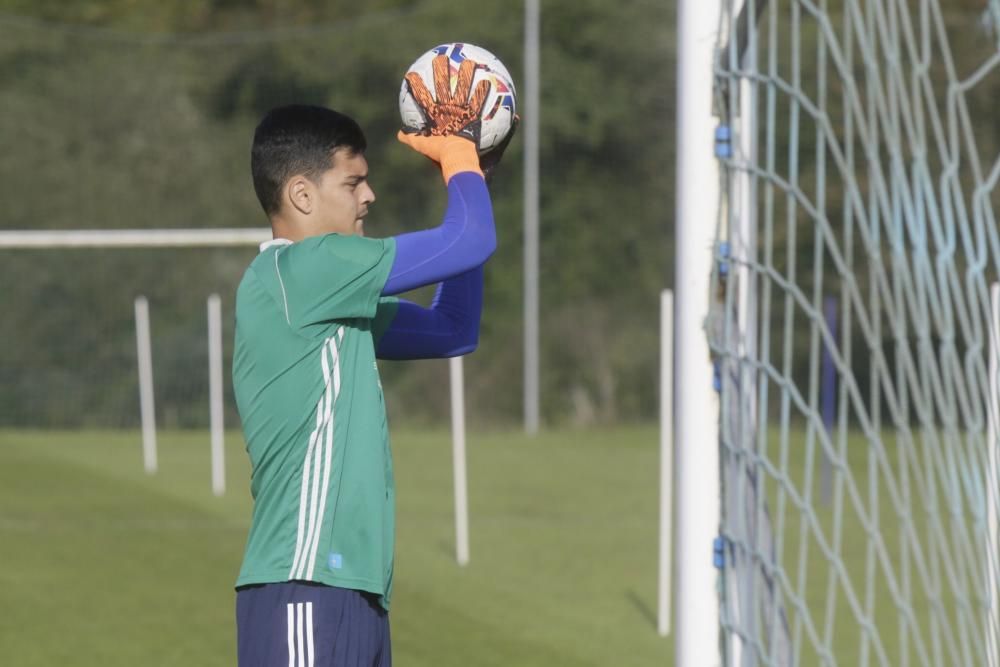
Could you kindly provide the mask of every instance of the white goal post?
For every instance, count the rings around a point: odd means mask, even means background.
[[[720,509],[718,442],[718,400],[712,386],[713,370],[704,324],[708,312],[714,229],[719,207],[719,167],[713,151],[716,122],[713,109],[712,68],[717,41],[720,7],[718,2],[699,0],[681,0],[678,13],[677,139],[674,318],[674,371],[673,448],[675,460],[676,551],[675,604],[675,664],[679,667],[705,667],[719,664],[719,608],[717,590],[718,574],[712,559],[714,541],[718,533]]]
[[[207,228],[203,229],[147,229],[81,230],[0,230],[0,248],[14,249],[37,248],[126,248],[155,247],[159,248],[178,247],[207,247],[255,245],[271,239],[271,228]]]
[[[271,239],[270,228],[208,228],[206,229],[0,230],[0,250],[45,250],[57,249],[200,248],[252,246]],[[211,489],[219,497],[225,493],[224,449],[222,329],[220,296],[207,295],[207,333],[210,431]],[[153,354],[150,344],[150,319],[149,300],[138,293],[135,298],[135,319],[143,449],[143,464],[147,473],[154,474],[158,469],[152,362]]]

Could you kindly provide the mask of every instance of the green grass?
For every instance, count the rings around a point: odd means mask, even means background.
[[[669,665],[673,646],[655,633],[658,479],[657,433],[651,428],[546,433],[533,440],[518,433],[471,433],[468,449],[471,515],[471,563],[462,569],[455,562],[450,439],[447,432],[396,432],[393,441],[398,492],[398,543],[392,626],[395,661],[404,667]],[[207,433],[167,433],[160,436],[160,472],[153,477],[143,474],[138,433],[0,432],[0,665],[235,665],[233,582],[239,567],[250,514],[247,462],[238,433],[227,438],[228,495],[216,499],[210,491]],[[945,638],[934,634],[931,609],[939,609],[938,627],[963,628],[967,636],[949,641],[975,645],[982,622],[979,570],[975,562],[966,563],[957,582],[942,565],[977,553],[951,527],[945,502],[946,475],[936,465],[906,467],[910,497],[900,509],[890,501],[884,477],[903,478],[893,438],[887,436],[888,468],[877,472],[870,464],[870,445],[853,433],[847,445],[851,478],[858,491],[861,508],[846,498],[840,512],[819,502],[819,457],[809,458],[806,435],[794,430],[787,436],[787,457],[775,438],[767,454],[771,462],[785,460],[788,488],[767,477],[765,490],[787,586],[804,608],[786,595],[786,611],[801,649],[798,665],[859,664],[867,652],[869,664],[881,664],[844,595],[850,587],[880,637],[888,665],[954,662]],[[838,566],[821,553],[814,529],[805,521],[789,489],[810,507],[819,530],[830,540],[838,513],[841,521]],[[912,600],[913,627],[901,630],[902,615],[893,600],[890,574]],[[862,516],[876,516],[887,563],[874,559]],[[905,526],[912,524],[920,555],[930,568],[930,584],[917,572],[914,546],[901,547]],[[829,655],[820,654],[800,619],[808,617]],[[918,652],[915,634],[930,653],[940,652],[937,658]],[[830,589],[831,572],[845,575]]]
[[[658,471],[657,431],[647,428],[552,433],[529,439],[517,433],[470,434],[468,450],[470,505],[471,563],[463,569],[455,564],[450,441],[447,432],[397,432],[393,439],[398,495],[398,543],[392,622],[394,660],[404,667],[661,665],[670,663],[673,646],[655,633]],[[211,496],[207,436],[201,433],[169,433],[160,435],[160,470],[154,477],[143,474],[138,434],[116,432],[0,432],[0,663],[15,665],[235,665],[234,583],[250,517],[246,459],[238,433],[227,437],[228,494],[222,499]]]

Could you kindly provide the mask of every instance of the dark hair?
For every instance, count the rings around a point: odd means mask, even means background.
[[[363,153],[366,148],[366,140],[360,127],[351,117],[327,108],[308,105],[289,105],[273,109],[266,114],[255,130],[251,154],[251,170],[254,189],[264,211],[270,216],[280,211],[282,189],[290,177],[301,174],[314,181],[331,166],[334,152],[345,148],[353,154]]]

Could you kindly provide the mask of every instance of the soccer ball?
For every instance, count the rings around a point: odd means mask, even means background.
[[[421,77],[432,96],[436,97],[432,69],[432,60],[439,55],[448,55],[451,67],[451,84],[453,92],[459,65],[467,58],[477,63],[477,70],[473,78],[472,89],[482,80],[491,81],[491,89],[483,106],[480,139],[477,147],[480,155],[488,153],[500,144],[510,132],[515,119],[515,88],[508,70],[496,56],[484,48],[465,43],[449,43],[437,46],[422,55],[408,68],[407,72],[415,72]],[[427,121],[420,107],[409,92],[409,88],[404,77],[400,91],[399,100],[400,114],[404,127],[419,131],[426,127]]]

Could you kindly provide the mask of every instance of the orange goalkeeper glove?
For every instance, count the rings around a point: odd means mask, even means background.
[[[480,81],[473,92],[472,86],[477,64],[469,59],[464,60],[458,70],[455,92],[451,91],[450,78],[451,74],[449,57],[440,54],[431,61],[436,100],[417,73],[409,72],[405,77],[410,93],[428,120],[427,127],[421,132],[405,129],[398,134],[399,140],[440,164],[446,185],[455,172],[468,171],[483,174],[478,155],[478,144],[481,128],[480,115],[491,85],[489,81]]]
[[[454,174],[467,171],[484,175],[480,166],[478,153],[474,144],[468,140],[457,135],[439,136],[429,136],[404,131],[400,131],[397,136],[398,140],[439,164],[446,186]]]
[[[408,72],[405,77],[410,93],[428,120],[428,129],[431,136],[454,135],[462,136],[472,141],[477,147],[481,128],[481,113],[491,85],[487,80],[480,81],[473,92],[472,85],[478,65],[470,59],[463,60],[457,73],[455,90],[452,94],[450,80],[451,74],[450,61],[447,55],[438,55],[432,61],[432,72],[436,96],[432,96],[420,76],[414,72]]]

